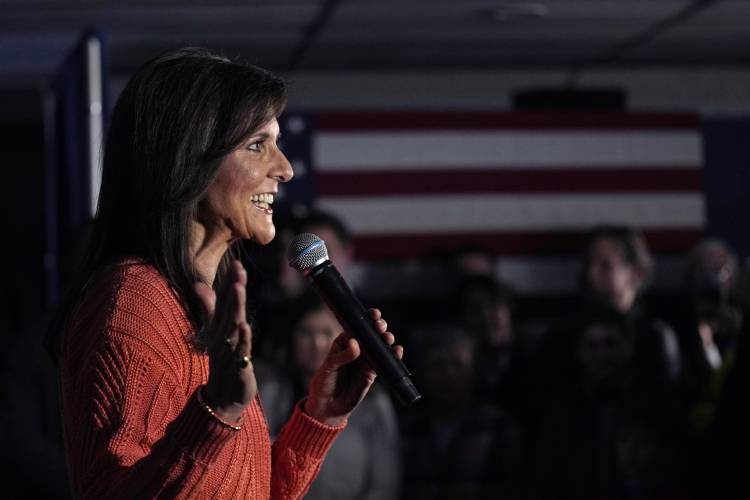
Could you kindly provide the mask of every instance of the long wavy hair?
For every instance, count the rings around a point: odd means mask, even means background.
[[[191,221],[196,219],[199,202],[214,178],[223,158],[270,119],[279,115],[286,104],[286,85],[280,78],[261,68],[232,61],[201,48],[184,48],[164,54],[145,63],[133,76],[121,94],[113,111],[104,154],[101,189],[90,241],[78,274],[79,280],[70,288],[48,333],[47,346],[55,359],[59,352],[62,333],[75,306],[85,294],[94,277],[103,267],[126,257],[136,257],[155,267],[173,287],[186,310],[196,332],[203,331],[207,319],[201,303],[193,290],[194,283],[199,280],[190,252]],[[220,285],[228,263],[229,253],[220,266],[214,286]]]

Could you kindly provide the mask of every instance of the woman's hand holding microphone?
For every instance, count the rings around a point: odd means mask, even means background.
[[[205,283],[197,283],[194,288],[210,315],[208,352],[210,365],[209,378],[203,389],[203,400],[221,419],[229,423],[238,422],[244,410],[256,396],[258,389],[252,363],[252,331],[246,317],[246,296],[247,274],[241,263],[236,260],[231,263],[225,282],[217,294]],[[341,425],[367,393],[377,375],[361,355],[359,343],[344,331],[335,340],[325,360],[312,379],[304,409],[307,414],[322,423],[329,425]],[[392,348],[399,359],[403,357],[403,348],[395,343],[395,336],[387,330],[387,324],[378,309],[369,309],[370,317],[375,328]]]

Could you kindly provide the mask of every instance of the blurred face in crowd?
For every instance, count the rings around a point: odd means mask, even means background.
[[[617,325],[602,323],[595,323],[586,328],[579,342],[578,350],[579,358],[588,376],[595,382],[605,382],[617,376],[626,366],[630,358],[631,352],[630,346],[625,334]]]
[[[704,268],[716,276],[717,281],[724,283],[730,281],[734,276],[735,270],[732,255],[726,247],[719,244],[705,247],[700,255]]]
[[[624,313],[631,308],[637,296],[638,290],[643,280],[643,273],[626,260],[624,251],[619,244],[612,240],[605,238],[599,238],[593,242],[589,250],[587,265],[585,272],[586,284],[589,292],[599,299]]]
[[[717,241],[710,241],[703,244],[696,250],[691,269],[693,286],[714,288],[722,292],[727,293],[733,288],[737,280],[737,271],[736,258],[730,249],[724,243]]]
[[[293,332],[293,358],[298,367],[305,376],[310,376],[321,366],[327,355],[335,338],[342,332],[342,328],[331,311],[326,308],[322,308],[307,313],[301,320]]]
[[[466,252],[458,257],[454,264],[455,269],[461,274],[472,275],[476,275],[493,276],[495,267],[495,259],[488,255],[482,252]]]
[[[480,291],[472,291],[466,299],[464,314],[464,327],[486,345],[496,347],[507,345],[512,339],[512,321],[511,312],[508,306],[497,301],[492,297]]]
[[[460,339],[453,341],[444,342],[440,345],[433,347],[427,356],[425,369],[426,389],[430,396],[431,401],[438,406],[445,405],[455,405],[459,402],[464,401],[472,394],[475,378],[474,363],[475,359],[473,344],[465,340]]]

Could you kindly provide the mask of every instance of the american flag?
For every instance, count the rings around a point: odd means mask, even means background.
[[[498,276],[524,294],[566,293],[574,289],[578,271],[576,258],[582,235],[596,224],[627,224],[642,229],[657,260],[657,286],[672,286],[679,262],[675,258],[699,240],[706,222],[702,188],[702,145],[699,118],[693,114],[581,112],[348,112],[288,113],[282,120],[287,153],[298,175],[287,191],[341,217],[353,232],[359,268],[377,269],[380,276],[401,275],[421,256],[474,244],[493,250],[499,257]]]

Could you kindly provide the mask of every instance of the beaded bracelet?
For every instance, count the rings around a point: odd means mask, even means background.
[[[197,392],[197,397],[198,401],[211,416],[224,426],[239,432],[243,428],[239,425],[235,425],[227,422],[223,419],[207,404],[205,402],[202,395],[203,386]]]

